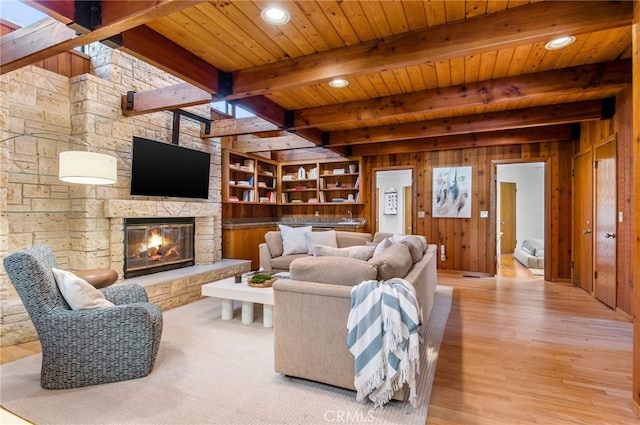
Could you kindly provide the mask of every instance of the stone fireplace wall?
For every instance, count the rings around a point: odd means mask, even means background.
[[[221,148],[219,139],[200,139],[200,124],[183,118],[181,122],[180,145],[209,152],[212,158],[209,200],[192,200],[129,196],[129,187],[132,137],[137,136],[165,142],[171,141],[172,115],[169,111],[133,117],[124,117],[121,112],[121,96],[130,90],[139,91],[175,84],[182,81],[126,54],[96,43],[90,46],[89,52],[92,57],[92,73],[70,78],[29,66],[0,76],[0,138],[4,140],[12,135],[41,132],[60,133],[89,144],[90,150],[115,156],[118,160],[118,182],[110,186],[85,186],[62,183],[57,177],[57,153],[63,150],[87,150],[86,146],[53,137],[20,137],[0,143],[0,259],[9,254],[40,243],[51,244],[61,268],[69,270],[92,268],[113,268],[122,278],[124,258],[124,237],[123,218],[128,217],[165,217],[188,216],[196,217],[196,265],[212,264],[222,259],[220,187],[221,183]],[[0,334],[3,346],[36,339],[35,331],[3,268],[0,268]],[[207,105],[188,109],[201,116],[208,116],[209,110]]]

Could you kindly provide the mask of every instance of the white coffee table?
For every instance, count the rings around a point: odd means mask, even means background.
[[[222,320],[231,320],[233,317],[233,301],[237,300],[242,302],[242,324],[248,324],[254,322],[254,303],[263,304],[263,327],[273,327],[273,317],[274,311],[273,290],[271,287],[267,288],[258,288],[250,287],[247,283],[247,279],[243,275],[242,283],[235,284],[235,278],[231,277],[203,285],[201,290],[202,295],[214,297],[222,299],[222,305],[221,316]]]

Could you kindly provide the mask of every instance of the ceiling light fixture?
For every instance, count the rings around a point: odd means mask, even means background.
[[[337,78],[329,82],[329,85],[334,88],[343,88],[347,86],[349,84],[347,80],[341,78]]]
[[[285,9],[280,7],[272,6],[265,9],[261,11],[261,16],[264,21],[270,24],[277,25],[283,25],[290,21],[290,13]]]
[[[575,42],[576,38],[573,36],[564,36],[552,40],[545,44],[545,48],[548,50],[556,50],[561,49],[568,46],[574,42]]]

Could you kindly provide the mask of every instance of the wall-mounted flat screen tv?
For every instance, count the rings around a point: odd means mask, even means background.
[[[207,199],[209,194],[210,166],[210,154],[176,145],[160,142],[133,136],[131,176],[131,195],[192,198]]]

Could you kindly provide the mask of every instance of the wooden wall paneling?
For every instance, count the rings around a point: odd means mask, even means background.
[[[243,228],[237,228],[225,229],[223,226],[222,235],[222,242],[223,258],[247,259],[252,260],[251,269],[256,271],[259,267],[259,250],[258,245],[263,242],[265,233],[270,230],[277,230],[277,226],[272,224],[262,226],[255,226]]]
[[[640,13],[640,1],[634,1],[634,13],[632,29],[632,48],[633,64],[632,73],[633,77],[632,110],[632,126],[633,130],[631,155],[634,166],[633,176],[631,185],[632,189],[630,193],[633,194],[632,209],[635,213],[632,218],[631,235],[633,241],[632,256],[635,260],[631,266],[632,272],[632,282],[635,282],[633,296],[634,335],[633,354],[633,398],[636,414],[640,416],[640,261],[636,261],[640,256],[640,215],[636,212],[640,211],[640,186],[640,141]]]
[[[623,213],[623,222],[618,222],[616,231],[617,253],[617,280],[618,284],[616,305],[618,309],[630,316],[633,314],[633,280],[631,271],[633,267],[633,234],[631,229],[635,214],[632,203],[633,199],[633,156],[632,152],[633,140],[633,111],[632,88],[625,89],[617,96],[616,103],[615,129],[618,149],[617,162],[618,211]]]
[[[570,281],[571,275],[570,260],[571,262],[571,243],[572,239],[571,230],[571,159],[572,147],[570,142],[560,142],[550,147],[549,156],[552,169],[558,170],[553,174],[557,176],[557,180],[551,182],[551,187],[557,187],[556,184],[561,188],[558,194],[558,199],[551,206],[552,210],[557,213],[551,215],[555,222],[550,234],[552,235],[551,244],[552,253],[554,261],[550,264],[553,268],[550,273],[559,281]]]
[[[612,119],[581,123],[580,139],[575,142],[574,152],[582,152],[615,135],[618,141],[618,163],[617,167],[618,183],[618,211],[622,211],[625,216],[623,222],[618,224],[616,241],[618,253],[617,268],[617,287],[616,308],[620,311],[629,316],[633,315],[633,280],[632,269],[636,261],[633,255],[633,232],[631,228],[636,218],[633,202],[633,137],[631,133],[633,126],[633,109],[632,88],[621,91],[616,100],[616,114]]]
[[[550,185],[570,185],[572,144],[555,142],[521,145],[515,145],[427,152],[408,155],[382,155],[364,158],[364,175],[373,178],[373,170],[392,166],[407,165],[415,167],[417,210],[425,210],[425,219],[417,219],[417,231],[427,237],[428,242],[446,247],[446,261],[440,261],[438,251],[438,268],[443,269],[488,274],[495,274],[495,224],[489,219],[480,219],[479,210],[488,210],[493,215],[492,192],[494,185],[492,178],[493,160],[512,160],[536,158],[547,161],[551,178]],[[432,217],[431,195],[432,189],[432,168],[469,165],[473,166],[472,207],[472,217],[468,219],[436,219]],[[550,203],[551,212],[549,237],[552,242],[549,263],[549,280],[570,280],[570,255],[571,233],[569,224],[571,217],[571,199],[566,187],[553,194]],[[367,213],[373,229],[375,223],[375,210],[368,206]],[[366,194],[373,203],[375,193]],[[374,182],[370,182],[367,187],[373,187]]]

